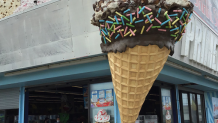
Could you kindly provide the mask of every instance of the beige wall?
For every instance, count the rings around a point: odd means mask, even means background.
[[[20,0],[0,0],[0,19],[6,17],[4,16],[8,16],[12,14],[13,14],[13,12],[19,5],[20,7]]]

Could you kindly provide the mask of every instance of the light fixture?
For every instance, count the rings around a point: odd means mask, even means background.
[[[160,95],[154,94],[150,94],[148,95],[158,96]]]
[[[53,93],[66,94],[79,95],[84,95],[82,94],[74,93],[62,92],[58,92],[46,91],[35,90],[35,92],[40,92],[49,93]]]
[[[84,87],[77,86],[73,86],[72,87],[78,88],[82,88]]]
[[[60,102],[42,102],[32,101],[29,103],[43,103],[41,104],[47,103],[51,103],[49,104],[53,103],[51,104],[56,103],[62,103]]]
[[[55,102],[61,102],[61,100],[45,100],[37,99],[34,101],[44,101],[46,102],[51,101],[55,101],[53,102],[57,101]]]
[[[60,98],[58,97],[45,96],[30,96],[28,97],[32,97],[43,98]]]
[[[83,101],[73,101],[76,102],[85,102]]]
[[[182,70],[199,76],[203,75],[201,73],[194,70],[188,68],[180,65],[173,62],[168,61],[167,60],[166,65]]]
[[[155,101],[157,100],[151,99],[147,99],[151,101]]]
[[[213,78],[206,75],[204,77],[207,79],[218,83],[218,79]]]
[[[83,98],[74,98],[72,99],[84,100]]]

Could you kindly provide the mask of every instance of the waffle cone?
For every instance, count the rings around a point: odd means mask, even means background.
[[[145,99],[153,84],[163,67],[167,59],[170,52],[165,46],[161,49],[156,45],[150,45],[148,46],[136,46],[133,48],[127,48],[125,52],[121,53],[114,53],[112,52],[108,53],[108,56],[112,78],[113,83],[116,96],[120,114],[121,120],[122,123],[134,123],[137,118]]]

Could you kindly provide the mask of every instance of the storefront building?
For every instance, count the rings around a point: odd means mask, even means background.
[[[79,1],[71,0],[54,0],[49,2],[2,19],[0,21],[0,97],[0,123],[41,123],[48,117],[51,123],[59,121],[63,123],[69,122],[88,123],[95,123],[95,117],[98,113],[100,109],[105,109],[110,118],[110,123],[120,123],[120,117],[110,71],[107,55],[101,52],[100,45],[99,29],[90,24],[90,19],[93,12],[92,5],[96,0],[83,0]],[[196,5],[194,14],[190,23],[187,27],[187,31],[182,40],[176,44],[175,53],[172,57],[170,56],[150,91],[143,105],[136,123],[143,123],[216,123],[218,118],[218,72],[217,39],[216,26],[212,27],[210,23],[201,16],[198,1],[192,0]]]

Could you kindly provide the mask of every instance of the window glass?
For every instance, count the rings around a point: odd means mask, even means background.
[[[182,93],[182,97],[183,109],[184,123],[190,123],[189,111],[188,102],[188,95],[186,93]]]
[[[163,115],[163,123],[170,123],[168,122],[173,123],[173,116],[172,109],[171,98],[171,94],[170,89],[167,89],[161,88],[162,101]]]
[[[197,93],[197,97],[198,109],[199,119],[199,123],[203,123],[204,118],[203,120],[203,114],[201,100],[202,102],[202,96],[198,94]]]
[[[196,99],[195,94],[190,93],[190,101],[191,111],[192,123],[197,123],[197,110]]]

